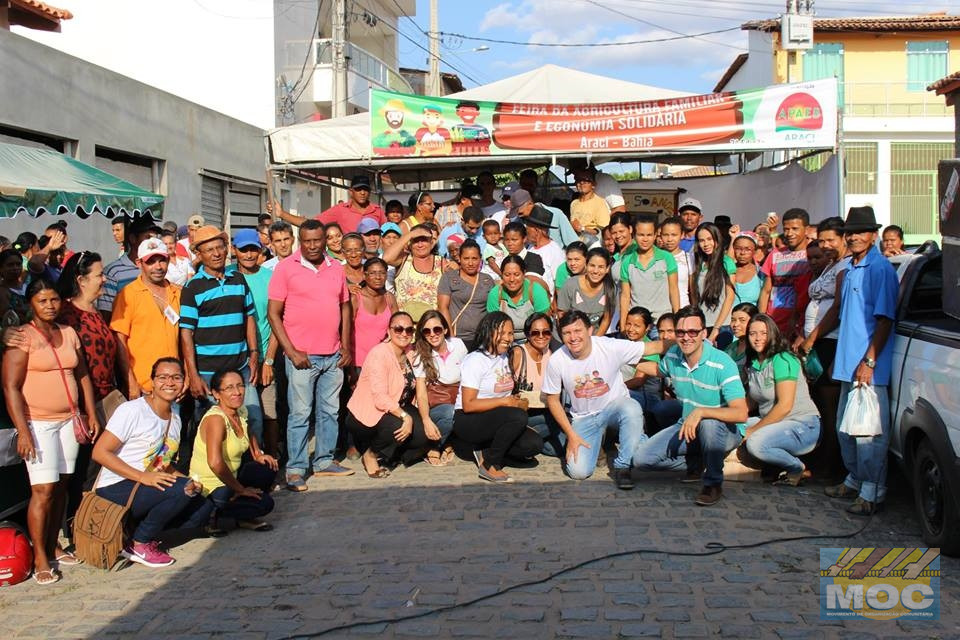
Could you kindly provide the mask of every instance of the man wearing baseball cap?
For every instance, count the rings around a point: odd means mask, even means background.
[[[682,235],[679,246],[684,253],[688,253],[693,250],[696,240],[696,230],[703,220],[702,209],[700,201],[693,198],[686,198],[680,203],[677,214],[681,221]]]
[[[535,202],[530,193],[524,189],[517,189],[511,195],[511,202],[510,215],[515,217],[517,221],[524,222],[533,210],[535,205],[541,208],[550,214],[550,222],[549,231],[550,239],[557,243],[560,247],[564,247],[573,242],[579,240],[579,236],[574,230],[567,216],[559,209]]]
[[[373,218],[364,218],[359,225],[357,231],[363,238],[364,245],[363,260],[379,256],[381,251],[381,241],[382,231],[380,226]]]
[[[186,226],[187,234],[185,238],[178,240],[176,249],[177,255],[188,258],[192,263],[196,264],[196,257],[191,248],[196,230],[205,225],[205,220],[200,214],[193,214],[188,218]]]
[[[179,358],[180,287],[166,281],[169,259],[165,243],[157,238],[146,238],[138,247],[137,258],[140,274],[135,280],[121,290],[116,298],[109,327],[116,333],[121,356],[129,361],[128,387],[128,397],[132,399],[152,390],[151,369],[157,360],[164,357]]]
[[[115,298],[122,289],[140,276],[140,270],[136,263],[138,250],[141,243],[148,238],[154,238],[159,236],[161,228],[149,214],[143,214],[136,217],[126,219],[125,238],[126,253],[107,265],[104,269],[104,275],[106,279],[103,293],[97,301],[97,307],[107,322],[111,319]]]
[[[356,232],[362,219],[371,218],[381,225],[387,221],[381,208],[370,201],[371,182],[367,174],[356,174],[351,180],[349,191],[350,197],[347,202],[336,204],[315,217],[324,224],[335,222],[339,224],[344,234]],[[281,204],[277,201],[273,201],[270,211],[294,226],[300,226],[306,218],[283,211]]]

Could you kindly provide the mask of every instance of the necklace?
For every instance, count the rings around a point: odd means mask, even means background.
[[[234,416],[229,415],[227,411],[223,410],[223,414],[227,419],[233,432],[238,438],[242,438],[243,434],[242,425],[238,422],[240,420],[234,421]]]

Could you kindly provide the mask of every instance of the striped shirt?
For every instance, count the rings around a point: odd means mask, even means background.
[[[103,292],[97,301],[97,309],[101,311],[112,312],[116,297],[121,290],[140,276],[140,268],[130,260],[129,255],[125,253],[105,267],[103,272],[106,279]]]
[[[246,337],[246,317],[256,315],[253,298],[242,274],[238,270],[227,274],[222,281],[208,274],[201,266],[196,275],[187,282],[181,293],[180,328],[192,331],[196,357],[197,368],[201,376],[208,377],[221,369],[240,369],[246,365],[249,353]]]
[[[737,366],[728,355],[704,341],[702,355],[697,364],[691,369],[679,347],[675,345],[668,350],[659,363],[659,371],[662,377],[669,377],[673,384],[677,397],[682,403],[682,418],[686,418],[696,407],[719,408],[728,406],[730,401],[746,397],[745,391]],[[743,432],[745,425],[738,422],[737,427]]]

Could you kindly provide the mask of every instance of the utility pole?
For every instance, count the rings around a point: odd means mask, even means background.
[[[439,96],[441,92],[440,65],[440,56],[439,47],[440,39],[438,21],[438,0],[430,0],[430,31],[429,35],[430,39],[429,48],[430,52],[429,69],[426,88],[427,94],[433,96]]]
[[[346,41],[347,37],[346,0],[335,0],[333,4],[333,59],[334,73],[331,112],[332,119],[347,116],[347,70]],[[318,37],[315,33],[313,37]]]

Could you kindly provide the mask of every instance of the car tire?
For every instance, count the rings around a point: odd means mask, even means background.
[[[939,547],[943,554],[954,556],[960,555],[960,514],[953,496],[953,489],[946,475],[946,468],[941,458],[937,454],[929,440],[923,439],[919,445],[915,454],[912,467],[914,500],[923,535],[924,541],[932,547]]]

